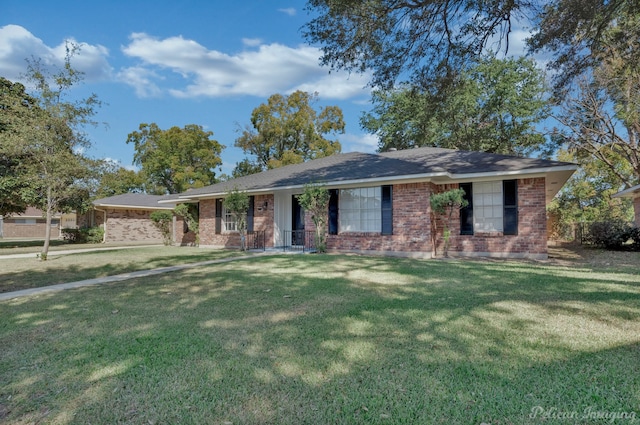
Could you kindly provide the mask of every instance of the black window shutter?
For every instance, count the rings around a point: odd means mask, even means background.
[[[339,191],[336,189],[329,190],[330,194],[329,205],[329,224],[328,228],[329,234],[334,235],[338,235],[338,222],[339,206]]]
[[[503,201],[504,215],[503,213],[504,226],[503,235],[518,235],[518,213],[517,202],[518,204],[517,195],[517,180],[505,180],[503,183]]]
[[[254,213],[255,197],[250,195],[249,200],[249,204],[247,214],[247,231],[249,232],[253,232],[254,228]]]
[[[215,202],[215,232],[216,234],[220,234],[222,229],[222,199],[216,199]]]
[[[460,210],[460,235],[474,235],[473,209],[472,183],[460,183],[459,188],[464,190],[465,193],[464,198],[468,201],[468,205]]]
[[[382,196],[382,200],[381,207],[382,208],[381,215],[382,226],[381,233],[384,235],[393,235],[393,222],[392,199],[392,185],[386,185],[381,187]]]

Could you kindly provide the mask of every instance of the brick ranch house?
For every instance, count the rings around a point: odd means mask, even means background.
[[[640,226],[640,185],[636,185],[620,192],[612,196],[615,197],[628,198],[633,198],[634,217],[636,225]]]
[[[41,239],[45,237],[46,229],[46,221],[43,210],[33,207],[27,207],[24,213],[8,215],[4,217],[0,216],[0,238],[8,238]],[[72,213],[55,213],[52,218],[51,225],[51,238],[62,238],[62,229],[67,228],[76,228],[76,215],[73,211]]]
[[[312,230],[313,225],[296,200],[308,182],[323,184],[330,192],[328,250],[424,257],[431,256],[434,248],[429,200],[431,194],[459,187],[465,190],[470,205],[454,215],[451,225],[450,256],[484,256],[543,259],[547,257],[546,206],[577,168],[576,164],[546,160],[435,148],[419,148],[377,154],[357,153],[339,154],[235,179],[186,192],[160,202],[199,202],[200,245],[204,247],[239,247],[240,239],[230,215],[223,208],[223,198],[233,189],[245,191],[250,195],[249,230],[263,232],[266,247],[276,247],[295,243],[296,234],[303,229]]]
[[[104,243],[116,242],[163,243],[162,234],[153,223],[150,216],[153,211],[162,210],[173,211],[174,205],[161,204],[159,202],[168,198],[164,196],[130,193],[95,200],[92,204],[92,209],[79,219],[81,227],[101,226],[104,230]],[[182,219],[174,216],[173,225],[173,240],[175,244],[186,245],[193,244],[196,236],[186,228]]]

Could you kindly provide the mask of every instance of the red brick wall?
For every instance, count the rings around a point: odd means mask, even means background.
[[[518,235],[504,235],[500,233],[489,233],[469,235],[459,235],[459,213],[454,213],[450,253],[477,254],[485,255],[489,253],[498,256],[545,256],[547,252],[547,237],[545,199],[545,178],[535,178],[518,180]]]
[[[328,248],[337,250],[402,252],[410,254],[417,253],[431,255],[433,246],[431,220],[431,212],[428,200],[431,193],[436,193],[456,188],[458,184],[438,185],[430,183],[414,183],[410,184],[393,185],[393,235],[382,235],[378,233],[345,233],[328,236]],[[518,180],[518,213],[519,224],[518,235],[504,235],[500,233],[477,233],[473,235],[460,235],[459,211],[454,212],[450,225],[451,235],[449,253],[453,255],[538,256],[545,256],[547,252],[545,194],[545,182],[544,178]],[[437,224],[437,237],[434,238],[440,255],[443,251],[443,242],[442,235],[444,224],[442,217]]]
[[[105,232],[105,242],[138,242],[163,243],[162,235],[150,218],[151,211],[147,210],[129,209],[107,209],[107,220]],[[103,213],[100,211],[96,211],[96,225],[101,225],[103,220]]]
[[[191,246],[195,245],[196,241],[196,236],[194,232],[190,229],[186,232],[184,232],[185,228],[185,222],[184,218],[180,217],[176,217],[174,224],[174,242],[181,246]]]
[[[431,232],[428,217],[428,198],[431,192],[431,185],[427,183],[413,183],[409,184],[393,185],[393,235],[382,235],[378,233],[342,233],[338,235],[329,235],[327,241],[327,247],[334,250],[375,251],[398,251],[410,253],[425,252],[430,252],[431,248],[430,238]]]
[[[43,218],[36,218],[36,224],[19,224],[15,223],[15,218],[24,219],[24,217],[10,217],[3,220],[3,238],[28,238],[41,239],[45,237],[46,229],[46,220]],[[51,238],[60,238],[60,231],[59,218],[56,218],[58,224],[53,224],[51,227]]]
[[[221,234],[215,234],[215,199],[208,199],[200,201],[200,246],[209,246],[231,248],[239,248],[241,243],[239,232],[224,233],[224,229]],[[274,240],[274,197],[271,193],[267,195],[257,195],[254,199],[254,231],[265,231],[265,242],[267,247],[272,247]],[[266,201],[267,207],[263,208]]]

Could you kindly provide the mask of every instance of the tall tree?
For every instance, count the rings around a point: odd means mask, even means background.
[[[549,105],[545,98],[546,89],[542,72],[537,69],[533,61],[525,58],[500,60],[492,56],[482,59],[463,72],[445,93],[431,91],[409,86],[388,90],[377,90],[373,92],[374,110],[361,118],[362,127],[371,133],[378,135],[380,141],[379,150],[385,151],[391,148],[404,149],[421,146],[430,146],[498,153],[525,155],[535,150],[541,150],[546,138],[536,130],[535,125],[549,116]]]
[[[30,107],[10,120],[7,131],[2,132],[2,149],[12,158],[16,159],[18,165],[11,168],[29,186],[21,191],[23,201],[29,205],[37,206],[44,211],[46,222],[45,240],[40,258],[46,261],[50,242],[51,219],[54,213],[75,207],[82,207],[84,199],[88,197],[86,180],[89,176],[89,160],[79,152],[91,145],[82,130],[86,124],[96,124],[91,119],[100,103],[95,94],[78,101],[66,101],[70,89],[82,81],[82,74],[71,67],[71,58],[78,52],[78,47],[72,44],[68,44],[63,68],[51,71],[38,60],[29,60],[26,77],[29,84],[34,87],[32,97],[35,101],[34,107]]]
[[[144,180],[140,173],[123,167],[118,163],[108,160],[99,160],[94,162],[93,169],[95,186],[92,190],[92,198],[103,198],[126,193],[137,193],[144,192]]]
[[[451,73],[484,51],[492,40],[506,40],[515,21],[524,18],[535,2],[531,0],[498,0],[494,1],[454,0],[443,1],[429,0],[309,0],[307,9],[318,15],[305,25],[304,34],[309,42],[321,45],[323,50],[322,63],[333,68],[359,72],[373,71],[372,86],[389,89],[404,74],[409,74],[415,85],[423,85],[426,80],[433,82],[437,78]]]
[[[10,137],[16,137],[15,133],[19,128],[18,123],[26,120],[36,106],[36,100],[26,93],[24,85],[17,82],[12,82],[0,76],[0,199],[0,215],[5,215],[24,212],[27,206],[26,202],[23,198],[23,193],[28,187],[28,182],[15,172],[25,155],[19,153],[17,149],[12,149],[12,145],[9,141]]]
[[[489,50],[508,50],[510,33],[517,26],[530,27],[533,33],[528,43],[532,51],[550,53],[552,57],[550,64],[557,71],[559,87],[564,87],[577,75],[594,66],[600,59],[599,53],[606,44],[603,39],[604,30],[640,11],[640,0],[550,0],[540,9],[540,2],[533,0],[500,0],[490,1],[456,0],[308,0],[307,10],[317,16],[304,26],[304,35],[310,43],[320,45],[323,51],[322,63],[333,68],[359,72],[373,72],[371,86],[381,88],[391,88],[400,79],[410,79],[414,85],[428,87],[445,86],[452,81],[447,76],[454,75],[468,63]],[[640,28],[636,27],[628,41],[635,41],[635,62],[638,63],[637,42],[640,35]]]
[[[238,164],[233,174],[236,175],[269,169],[331,155],[340,152],[341,146],[337,140],[329,140],[326,135],[344,132],[345,125],[342,110],[336,106],[326,106],[317,111],[310,104],[317,99],[317,94],[311,94],[301,91],[297,91],[288,96],[277,94],[270,96],[266,104],[262,104],[253,110],[251,118],[252,127],[246,128],[235,142],[235,146],[242,148],[245,153],[254,157],[253,161],[248,159]]]
[[[167,130],[161,130],[156,123],[148,124],[144,123],[139,125],[139,131],[134,131],[128,135],[127,143],[132,143],[135,149],[134,164],[139,165],[142,173],[149,183],[146,192],[165,194],[179,193],[191,188],[203,187],[216,182],[216,176],[215,169],[222,164],[220,157],[223,147],[219,142],[212,138],[213,132],[204,130],[201,126],[193,124],[187,125],[182,128],[175,126]]]

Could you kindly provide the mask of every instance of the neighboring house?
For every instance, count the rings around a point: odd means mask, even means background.
[[[378,154],[354,153],[340,154],[271,170],[196,189],[165,199],[160,203],[199,202],[200,246],[235,247],[241,243],[232,217],[223,208],[223,199],[229,191],[236,189],[245,191],[250,195],[249,230],[263,233],[266,246],[275,247],[297,244],[296,235],[304,229],[311,230],[313,225],[296,200],[306,183],[321,183],[330,191],[328,249],[341,251],[427,257],[432,255],[434,243],[440,244],[441,237],[434,237],[429,202],[430,194],[460,187],[465,190],[470,206],[454,214],[449,255],[547,258],[546,206],[577,168],[575,164],[555,161],[435,148],[420,148]]]
[[[618,197],[633,198],[633,204],[635,221],[636,225],[640,226],[640,184],[632,187],[613,195],[614,197]]]
[[[136,242],[159,243],[163,242],[162,234],[154,224],[150,217],[151,213],[158,210],[173,210],[174,205],[162,204],[158,202],[168,198],[164,196],[130,193],[99,199],[93,202],[93,208],[83,217],[81,227],[101,226],[104,230],[104,242]],[[173,234],[174,242],[182,245],[193,244],[195,240],[194,234],[186,229],[182,219],[174,217]]]
[[[0,237],[7,238],[28,238],[41,239],[45,237],[46,225],[46,221],[43,211],[34,207],[28,207],[24,213],[7,216],[0,218]],[[66,228],[76,228],[76,217],[75,213],[62,214],[57,213],[53,215],[51,222],[51,237],[53,239],[62,237],[61,229]]]

